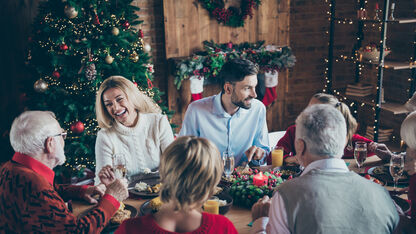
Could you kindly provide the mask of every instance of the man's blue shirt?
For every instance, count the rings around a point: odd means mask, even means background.
[[[235,165],[238,166],[247,161],[245,151],[254,145],[265,150],[266,154],[270,151],[268,139],[268,133],[266,119],[266,109],[262,102],[256,99],[252,100],[250,109],[239,108],[237,112],[231,116],[225,111],[221,103],[221,92],[220,94],[204,98],[196,101],[190,104],[187,109],[179,136],[186,136],[190,135],[209,139],[217,146],[221,154],[226,151],[234,153],[235,159]],[[265,154],[263,159],[258,161],[251,161],[256,165],[264,164]]]

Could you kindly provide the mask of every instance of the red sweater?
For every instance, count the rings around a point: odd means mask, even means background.
[[[295,140],[296,126],[294,125],[290,125],[286,131],[284,136],[279,140],[276,146],[280,146],[284,148],[284,158],[296,155],[295,146],[294,144]],[[353,147],[349,147],[347,146],[344,150],[344,154],[342,158],[345,159],[353,158],[354,152]],[[363,141],[368,143],[372,142],[371,140],[361,136],[355,133],[352,137],[352,142],[354,146],[356,141]],[[272,164],[271,159],[271,154],[269,154],[267,158],[267,164],[270,165]],[[373,152],[368,152],[368,156],[372,156],[375,155]]]
[[[115,232],[115,234],[133,234],[138,233],[147,234],[174,234],[179,232],[173,232],[167,231],[159,227],[151,214],[148,215],[126,220],[120,226]],[[197,230],[190,232],[185,232],[191,234],[231,234],[238,233],[231,221],[230,221],[225,217],[221,215],[216,215],[202,212],[202,221],[201,225]]]
[[[96,207],[83,217],[78,219],[69,211],[64,201],[70,198],[81,198],[85,193],[85,187],[81,186],[67,185],[53,185],[54,173],[50,168],[33,158],[16,152],[11,161],[4,164],[0,171],[0,233],[33,233],[45,232],[52,233],[99,233],[106,225],[119,206],[119,202],[110,195],[105,195],[100,201]]]

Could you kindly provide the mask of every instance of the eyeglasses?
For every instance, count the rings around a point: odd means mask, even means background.
[[[61,137],[65,140],[67,136],[67,132],[63,132],[52,136],[51,137],[63,136]]]

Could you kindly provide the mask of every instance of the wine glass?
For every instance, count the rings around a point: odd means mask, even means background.
[[[402,176],[404,169],[404,154],[399,154],[395,155],[392,155],[391,159],[390,160],[390,173],[394,180],[394,191],[398,190],[397,189],[397,185],[399,177]]]
[[[361,167],[364,163],[367,157],[367,143],[365,142],[361,142],[361,141],[355,143],[354,152],[354,157],[356,161],[358,168],[362,168]]]
[[[119,154],[114,154],[112,157],[112,164],[115,176],[115,178],[119,179],[126,178],[127,173],[126,164],[126,158],[124,154],[117,153]]]
[[[224,173],[227,179],[229,179],[233,171],[234,167],[234,154],[231,152],[226,152],[228,151],[224,152],[223,151],[222,157],[224,168]]]

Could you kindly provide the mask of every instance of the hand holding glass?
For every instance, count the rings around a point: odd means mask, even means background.
[[[393,155],[390,160],[390,173],[394,180],[394,191],[396,191],[397,187],[398,180],[400,176],[402,176],[404,169],[404,154],[399,154],[397,155]]]
[[[224,169],[224,173],[227,178],[228,179],[229,179],[233,171],[234,167],[234,154],[231,152],[223,152],[222,159],[223,159]]]
[[[119,179],[126,178],[127,171],[126,166],[126,159],[124,155],[125,154],[114,154],[112,157],[112,164],[115,176],[115,178]]]
[[[362,168],[361,167],[364,163],[367,157],[367,143],[365,142],[356,142],[355,144],[354,153],[354,157],[356,161],[358,168]]]

